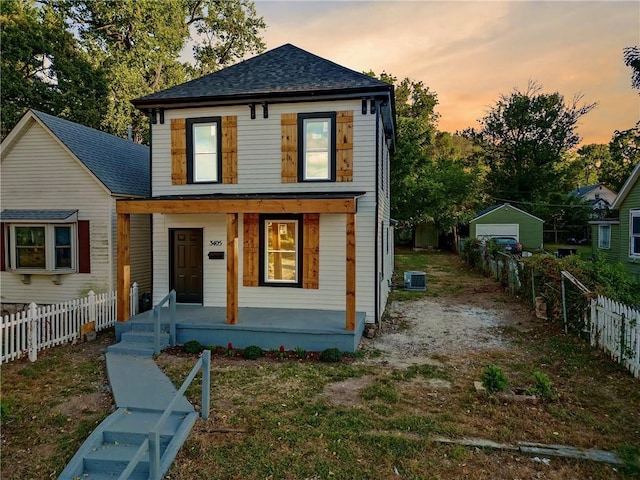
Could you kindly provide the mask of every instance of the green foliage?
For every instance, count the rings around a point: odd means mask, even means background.
[[[342,360],[343,356],[342,352],[336,348],[329,348],[324,350],[320,354],[319,359],[323,362],[339,362]]]
[[[263,356],[263,351],[261,347],[253,345],[253,346],[246,347],[243,351],[242,356],[243,354],[243,358],[250,360],[255,360]]]
[[[553,398],[553,385],[548,376],[544,373],[540,371],[536,371],[533,373],[534,381],[534,386],[528,391],[539,396],[545,400],[549,400]]]
[[[295,349],[295,351],[297,358],[302,359],[306,357],[306,350],[298,346]]]
[[[482,385],[491,393],[496,393],[504,391],[508,385],[508,381],[504,372],[501,368],[492,364],[490,364],[485,367],[481,377]]]
[[[10,412],[10,410],[7,404],[3,402],[0,402],[0,425],[4,424],[6,421],[6,419]]]
[[[631,83],[632,87],[636,89],[640,89],[640,46],[630,46],[623,49],[623,56],[624,64],[632,69]]]
[[[470,237],[463,241],[463,247],[461,252],[461,256],[464,261],[468,263],[471,267],[476,268],[480,268],[482,261],[483,250],[481,241],[479,239]]]
[[[203,346],[196,340],[186,342],[183,346],[183,350],[185,353],[194,354],[202,352],[204,350],[204,346]]]
[[[635,126],[627,130],[615,131],[613,136],[609,144],[610,157],[610,161],[601,166],[601,181],[609,186],[616,191],[619,191],[634,168],[640,161],[640,120]]]
[[[399,395],[394,385],[390,382],[376,382],[376,383],[365,388],[361,391],[360,396],[365,400],[371,401],[372,400],[380,400],[386,403],[395,403],[399,400]]]

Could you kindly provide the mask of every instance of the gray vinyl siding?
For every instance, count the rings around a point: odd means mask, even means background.
[[[2,155],[2,171],[0,183],[2,209],[78,209],[78,220],[90,220],[91,274],[62,274],[60,286],[53,283],[54,275],[31,274],[31,284],[22,284],[22,275],[8,271],[0,272],[0,284],[3,303],[24,303],[49,304],[69,300],[83,295],[91,289],[97,292],[109,291],[114,287],[110,282],[110,249],[112,245],[110,235],[110,193],[47,132],[36,122],[27,127],[21,138],[17,139],[12,149]]]
[[[380,118],[379,128],[377,133],[378,137],[378,156],[379,160],[378,179],[379,188],[378,193],[378,211],[380,226],[378,233],[379,256],[378,261],[379,296],[378,300],[379,306],[379,316],[378,321],[382,317],[387,303],[394,266],[394,257],[393,230],[390,224],[390,159],[389,150],[381,119]]]
[[[248,106],[170,110],[165,111],[165,124],[153,125],[152,170],[152,196],[222,193],[345,192],[361,191],[367,193],[358,199],[356,222],[356,310],[366,312],[368,322],[375,319],[376,270],[381,264],[376,261],[376,239],[374,234],[376,226],[376,144],[375,115],[361,113],[361,100],[269,105],[269,118],[263,118],[261,105],[256,105],[256,118],[252,120]],[[353,182],[303,183],[282,184],[281,179],[281,114],[353,110]],[[189,118],[237,115],[238,159],[238,184],[171,185],[170,124],[172,118]],[[346,218],[345,214],[321,214],[320,219],[320,276],[318,289],[251,287],[242,287],[242,214],[239,226],[239,307],[268,306],[299,308],[345,309],[345,296]],[[226,219],[224,215],[165,215],[155,214],[153,222],[154,275],[153,292],[154,303],[158,301],[169,291],[169,228],[204,228],[203,299],[205,306],[224,306],[226,302],[226,260],[208,260],[207,256],[209,240],[222,240],[226,250]],[[388,226],[388,198],[384,204],[380,219]]]

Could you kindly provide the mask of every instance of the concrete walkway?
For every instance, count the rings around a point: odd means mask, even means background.
[[[168,378],[164,375],[150,355],[122,353],[116,351],[107,351],[106,356],[107,373],[117,410],[103,421],[90,435],[59,476],[57,480],[74,480],[79,478],[89,480],[118,478],[133,458],[139,455],[140,461],[128,478],[135,480],[148,480],[150,473],[149,450],[141,446],[149,437],[149,432],[157,428],[159,419],[176,394],[177,390]],[[178,400],[171,414],[159,428],[160,438],[160,476],[164,475],[171,465],[179,449],[186,439],[198,416],[194,408],[182,395]]]

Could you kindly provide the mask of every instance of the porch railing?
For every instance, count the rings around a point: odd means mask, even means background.
[[[176,294],[175,290],[171,290],[153,309],[154,331],[154,354],[159,355],[161,350],[160,337],[161,324],[160,320],[161,316],[161,308],[169,301],[169,342],[170,346],[175,346],[176,342]]]
[[[161,427],[171,414],[178,400],[182,397],[202,367],[202,399],[201,418],[205,420],[209,418],[210,402],[210,350],[204,350],[202,354],[181,386],[152,429],[149,431],[148,438],[143,441],[132,459],[117,480],[128,480],[139,462],[144,456],[148,449],[149,455],[149,480],[160,480],[162,476],[161,467],[160,442],[160,431]]]

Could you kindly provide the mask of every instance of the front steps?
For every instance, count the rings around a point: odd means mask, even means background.
[[[132,330],[122,333],[120,342],[114,345],[110,345],[107,349],[108,352],[132,355],[149,356],[153,356],[154,352],[154,339],[153,324],[136,323],[132,325]],[[167,331],[161,330],[160,335],[160,350],[169,347],[169,335]]]
[[[155,428],[157,422],[163,412],[120,408],[104,420],[85,442],[60,475],[57,480],[74,480],[78,479],[97,480],[118,478],[127,466],[144,440],[148,438],[149,431]],[[160,453],[161,457],[160,476],[164,475],[173,461],[180,447],[186,439],[198,416],[197,412],[173,412],[160,428]],[[133,480],[147,480],[149,476],[149,453],[147,448],[140,461],[129,478]]]

